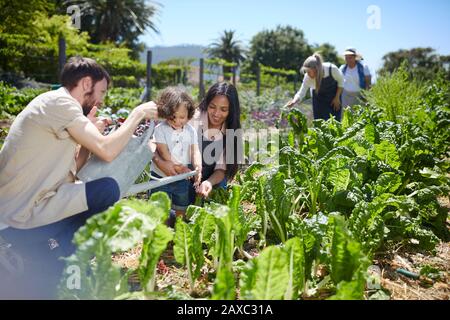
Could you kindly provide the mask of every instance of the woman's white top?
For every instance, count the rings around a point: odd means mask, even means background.
[[[312,95],[312,90],[316,88],[315,79],[311,78],[306,72],[301,87],[294,97],[293,102],[295,103],[303,100],[305,96],[308,89],[310,89]],[[328,62],[323,63],[324,79],[330,75],[330,64],[331,66],[331,72],[333,77],[337,82],[339,88],[344,88],[344,77],[342,73],[337,66]]]

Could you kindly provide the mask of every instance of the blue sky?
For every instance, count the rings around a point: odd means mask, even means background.
[[[238,37],[244,44],[248,44],[253,35],[265,29],[272,29],[279,25],[290,25],[303,30],[309,43],[319,43],[330,42],[340,53],[348,46],[355,46],[363,55],[373,74],[382,64],[382,56],[387,52],[421,46],[429,46],[435,48],[439,54],[450,55],[450,0],[390,0],[341,0],[337,1],[327,0],[227,0],[223,1],[211,0],[156,0],[163,5],[156,22],[160,35],[149,33],[141,37],[141,41],[145,42],[147,46],[169,46],[181,44],[192,44],[207,45],[217,38],[223,30],[235,30]],[[376,6],[380,11],[380,29],[368,29],[367,20],[374,21],[374,11],[368,12],[369,6]]]

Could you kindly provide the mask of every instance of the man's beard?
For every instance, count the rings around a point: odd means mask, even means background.
[[[94,91],[93,86],[90,91],[84,94],[84,101],[82,105],[83,113],[86,117],[89,114],[93,107],[95,103],[95,101],[93,98]]]

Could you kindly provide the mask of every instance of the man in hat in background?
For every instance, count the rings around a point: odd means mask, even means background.
[[[349,46],[344,53],[346,64],[341,66],[340,69],[344,76],[344,87],[342,95],[342,106],[343,108],[355,106],[361,103],[361,90],[369,89],[371,84],[371,76],[369,68],[361,62],[362,58],[355,48]]]

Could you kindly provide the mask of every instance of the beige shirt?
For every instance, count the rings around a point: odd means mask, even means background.
[[[89,121],[83,114],[81,105],[73,98],[65,88],[60,88],[40,95],[33,100],[29,104],[17,117],[13,123],[0,153],[0,224],[25,229],[46,225],[55,222],[84,211],[88,209],[85,191],[85,184],[75,180],[76,170],[75,156],[77,145],[66,129],[77,124]]]
[[[210,128],[209,127],[208,115],[207,112],[202,112],[197,110],[189,123],[197,130],[197,132],[202,133],[204,138],[208,140],[212,140],[216,141],[218,140],[222,140],[226,132],[226,127],[225,122],[222,126],[221,130]],[[215,170],[226,170],[225,155],[223,151],[219,159],[216,163]]]

